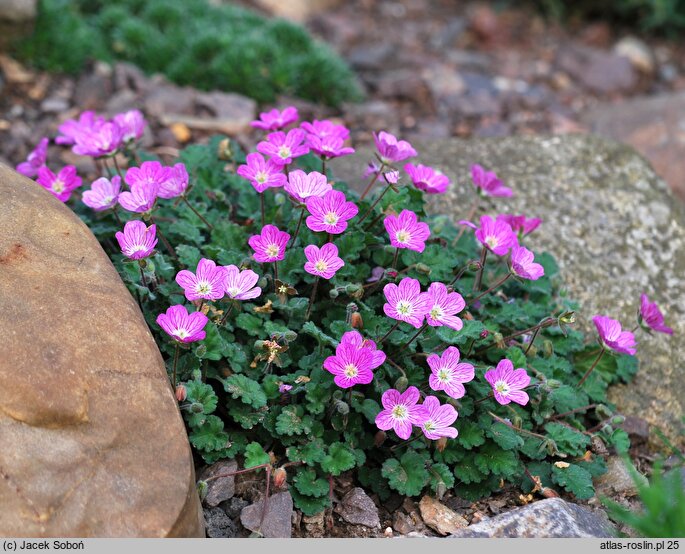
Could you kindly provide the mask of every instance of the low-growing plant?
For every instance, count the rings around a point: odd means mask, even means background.
[[[245,468],[267,468],[282,484],[287,479],[297,508],[310,515],[331,506],[331,479],[348,471],[383,501],[394,491],[406,496],[455,494],[473,500],[510,485],[526,491],[563,490],[582,500],[594,495],[593,478],[606,471],[603,457],[593,454],[593,440],[623,453],[630,443],[606,394],[609,384],[630,380],[637,370],[634,331],[638,328],[669,333],[660,310],[643,295],[635,330],[623,331],[619,322],[599,314],[594,319],[600,339],[588,343],[581,332],[572,328],[579,307],[564,291],[557,264],[550,253],[534,254],[523,246],[542,221],[521,216],[480,217],[478,224],[426,212],[425,195],[443,193],[450,184],[445,176],[426,166],[398,163],[417,154],[409,144],[383,132],[376,135],[377,159],[367,168],[368,184],[361,195],[325,171],[330,159],[352,153],[346,128],[329,122],[307,122],[288,131],[271,132],[247,157],[234,142],[220,137],[186,148],[172,168],[135,149],[144,125],[141,114],[132,111],[107,122],[89,112],[60,126],[59,144],[72,143],[75,153],[94,156],[103,174],[78,201],[71,193],[80,185],[69,168],[61,179],[45,167],[46,138],[19,169],[73,207],[96,235],[139,304],[165,358],[195,452],[207,463],[237,457]],[[482,197],[505,198],[515,193],[492,173],[475,164],[472,171],[478,199],[468,212],[472,219]],[[266,112],[256,125],[274,131],[295,124],[296,110]],[[120,167],[123,154],[131,165],[124,174]]]
[[[344,61],[327,46],[313,39],[303,27],[280,19],[269,19],[240,7],[223,3],[217,4],[202,0],[187,0],[172,2],[165,0],[41,0],[34,35],[17,47],[23,58],[41,69],[77,74],[89,60],[124,60],[134,63],[149,73],[161,72],[178,84],[209,90],[217,89],[238,92],[262,102],[273,102],[278,95],[290,95],[333,105],[358,100],[362,94],[353,73]]]

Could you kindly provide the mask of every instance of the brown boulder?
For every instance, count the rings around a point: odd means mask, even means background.
[[[162,359],[138,307],[89,229],[65,206],[36,184],[0,164],[0,331],[4,339],[0,359],[0,445],[0,536],[164,537],[169,536],[204,536],[190,447]]]

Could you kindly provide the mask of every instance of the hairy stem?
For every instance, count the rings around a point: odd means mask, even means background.
[[[385,168],[385,164],[382,164],[378,172],[374,174],[373,178],[370,180],[360,198],[360,200],[364,200],[364,199],[368,194],[373,186],[375,184],[379,177],[383,172]]]
[[[486,290],[480,294],[469,301],[468,306],[472,305],[475,302],[481,298],[494,290],[503,284],[511,277],[511,273],[507,273],[504,278],[503,278]]]
[[[190,209],[207,227],[211,232],[213,229],[213,225],[212,225],[208,222],[204,216],[203,216],[194,208],[185,195],[183,195],[182,198],[185,203]]]
[[[484,270],[487,257],[487,252],[488,252],[487,248],[483,245],[481,254],[480,261],[481,266],[476,276],[473,289],[474,292],[478,292],[481,288],[482,278]]]
[[[576,386],[576,388],[580,388],[595,368],[604,354],[606,349],[603,345],[600,352],[600,353],[591,366],[583,376]]]

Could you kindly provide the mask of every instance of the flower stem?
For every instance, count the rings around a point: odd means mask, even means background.
[[[294,246],[297,238],[304,218],[305,212],[304,207],[301,207],[301,212],[295,232],[292,239],[292,243],[291,246]]]
[[[313,305],[316,295],[320,278],[319,276],[316,276],[313,286],[312,292],[309,300],[309,304],[305,316],[305,321],[308,321],[310,316]]]
[[[399,253],[399,247],[397,247],[394,255],[392,265],[391,267],[394,271],[396,269]]]
[[[174,390],[175,390],[176,386],[177,376],[177,366],[179,355],[179,345],[177,342],[175,345],[174,361],[173,363],[172,378],[172,382]]]
[[[494,290],[503,284],[511,277],[511,273],[507,273],[504,278],[503,278],[486,290],[474,298],[469,301],[469,306],[481,298]]]
[[[385,167],[385,164],[381,164],[381,166],[377,173],[375,173],[373,177],[368,184],[365,189],[360,198],[360,200],[364,200],[364,199],[368,194],[373,186],[375,184],[379,177],[382,173]]]
[[[275,262],[273,263],[274,275],[274,281],[277,280],[278,280],[278,269],[277,262]],[[275,286],[275,283],[274,284]]]
[[[115,154],[112,158],[116,171],[121,180],[124,181],[124,177],[121,170]]]
[[[595,360],[592,365],[588,370],[583,376],[576,386],[576,388],[580,388],[595,368],[604,354],[606,349],[603,345],[598,356]]]
[[[476,263],[480,263],[479,260],[469,260],[459,271],[454,278],[449,284],[448,286],[453,286],[463,275],[468,269],[470,265]]]
[[[541,439],[548,442],[548,438],[544,436],[525,429],[516,427],[502,418],[499,417],[492,412],[488,412],[496,421],[508,426],[509,427],[518,432],[524,434]]]
[[[397,321],[385,335],[380,339],[377,342],[379,345],[383,343],[392,332],[399,326],[400,322],[401,321]]]
[[[117,211],[117,207],[115,206],[112,211],[113,214],[119,226],[122,226],[123,224],[123,223]]]
[[[265,225],[265,203],[264,192],[260,193],[260,197],[261,217],[261,224],[263,228]]]
[[[532,347],[534,342],[542,327],[542,326],[539,325],[534,331],[529,343],[524,352],[524,355],[527,356],[529,351]]]
[[[402,352],[404,350],[416,339],[423,333],[428,326],[428,323],[424,323],[422,327],[400,348],[398,352]]]
[[[387,192],[393,185],[389,182],[386,187],[376,199],[369,208],[364,214],[358,221],[359,224],[364,221],[369,214],[373,211],[376,206]]]
[[[424,436],[422,432],[418,432],[420,433],[418,434],[412,438],[406,441],[395,445],[390,448],[390,451],[394,451],[396,449],[400,447],[405,446],[419,439]]]
[[[213,230],[213,226],[194,208],[185,195],[181,197],[186,204],[191,210],[207,227],[211,232]]]
[[[322,168],[321,172],[325,177],[326,173],[326,159],[324,155],[321,155]]]
[[[140,273],[141,280],[143,287],[147,287],[148,286],[146,281],[143,268],[141,264],[140,263],[138,264]]]
[[[465,219],[469,221],[473,218],[476,212],[480,202],[480,195],[478,195],[474,203],[468,213]],[[461,237],[464,233],[466,229],[466,225],[462,225],[460,230],[456,237],[452,242],[452,246],[456,245]]]
[[[480,261],[481,266],[476,276],[473,289],[474,292],[478,292],[481,288],[482,278],[484,270],[487,257],[487,251],[488,253],[487,247],[483,246],[481,254]]]
[[[173,258],[178,262],[179,258],[164,235],[161,231],[159,226],[156,222],[152,215],[150,215],[149,219],[151,223],[156,225],[156,233],[164,245],[166,249]]]
[[[219,323],[219,327],[220,326],[224,325],[228,317],[232,311],[234,307],[234,303],[232,301],[229,306],[224,313]]]
[[[383,216],[383,212],[382,212],[376,216],[371,222],[364,227],[364,231],[366,231],[372,228]]]
[[[513,333],[505,337],[501,340],[506,343],[508,341],[518,336],[543,328],[550,326],[557,320],[551,317],[547,317],[535,326]],[[479,355],[491,348],[496,344],[493,343],[477,351],[476,354]]]

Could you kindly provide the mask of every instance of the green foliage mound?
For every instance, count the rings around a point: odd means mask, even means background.
[[[146,71],[163,73],[174,82],[207,90],[217,89],[238,92],[262,102],[273,102],[277,95],[290,95],[335,106],[344,101],[358,100],[361,94],[351,69],[329,47],[313,39],[302,27],[280,19],[267,19],[255,13],[229,4],[213,5],[205,0],[42,0],[34,35],[18,47],[20,54],[40,69],[77,74],[90,59],[130,61]]]

